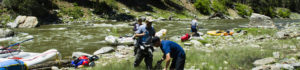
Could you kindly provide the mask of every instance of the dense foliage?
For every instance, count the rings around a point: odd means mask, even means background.
[[[289,18],[289,17],[291,14],[290,10],[286,8],[278,8],[276,12],[277,13],[279,17],[285,18]]]
[[[282,10],[279,14],[279,11],[276,13],[276,8],[280,7],[282,8],[286,8],[290,10],[292,12],[300,12],[300,0],[197,0],[194,4],[198,11],[199,11],[204,14],[211,11],[206,11],[216,7],[217,11],[224,11],[221,9],[230,8],[234,8],[239,11],[239,15],[243,14],[242,15],[246,13],[245,11],[241,10],[243,8],[248,9],[250,12],[249,8],[245,7],[248,5],[253,9],[253,13],[254,12],[266,15],[272,17],[276,17],[276,14],[277,14],[281,17],[283,17],[283,15],[286,19],[288,14],[287,10],[279,9]],[[226,7],[221,7],[224,6]],[[211,6],[213,7],[210,7]],[[226,15],[226,12],[225,13]]]
[[[235,5],[235,9],[239,12],[237,12],[240,16],[244,17],[248,16],[252,16],[251,15],[253,12],[252,8],[247,5],[242,4],[240,3],[236,3]]]
[[[22,15],[34,16],[41,17],[47,17],[51,15],[53,13],[48,12],[53,9],[58,8],[51,0],[3,0],[3,2],[2,3],[4,7],[8,8],[8,9],[13,11],[14,13]]]
[[[194,5],[195,5],[196,9],[201,13],[207,15],[211,14],[210,0],[197,0]]]
[[[73,7],[75,8],[70,8],[62,9],[62,13],[64,14],[68,14],[67,15],[74,18],[75,19],[82,17],[84,14],[84,12],[78,7]]]

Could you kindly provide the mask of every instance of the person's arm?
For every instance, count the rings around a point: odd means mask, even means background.
[[[134,37],[140,37],[145,35],[144,31],[142,34],[142,30],[140,26],[135,33]]]
[[[166,56],[165,61],[166,61],[166,65],[164,69],[164,70],[168,70],[166,69],[168,68],[170,63],[170,57],[171,59],[170,54],[169,52]]]
[[[145,33],[141,33],[141,34],[136,33],[134,37],[140,37],[145,35]]]

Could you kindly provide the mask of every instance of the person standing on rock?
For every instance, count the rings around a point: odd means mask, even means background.
[[[153,43],[155,47],[160,47],[163,52],[164,55],[162,59],[160,60],[163,61],[163,60],[166,61],[166,65],[164,69],[165,70],[167,70],[167,68],[169,65],[171,60],[170,60],[172,57],[172,62],[170,68],[170,70],[183,70],[184,68],[184,66],[186,58],[185,52],[182,47],[178,44],[172,41],[166,40],[160,40],[160,38],[159,37],[155,37],[152,39],[152,43]]]
[[[191,24],[191,28],[192,36],[199,36],[197,32],[197,29],[198,23],[196,19],[192,20]]]
[[[140,66],[139,65],[143,59],[146,64],[147,70],[151,70],[152,68],[153,55],[152,53],[154,49],[153,48],[150,44],[151,42],[152,37],[156,36],[155,35],[155,31],[153,27],[152,26],[152,19],[147,19],[146,21],[146,25],[143,25],[139,27],[135,33],[134,37],[138,37],[137,43],[136,43],[138,47],[137,48],[137,52],[135,56],[134,67]]]

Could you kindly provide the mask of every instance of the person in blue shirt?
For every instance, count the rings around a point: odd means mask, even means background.
[[[146,64],[147,69],[150,70],[152,69],[152,64],[153,58],[152,51],[154,50],[152,46],[150,45],[152,37],[154,37],[155,33],[155,31],[153,27],[152,26],[152,20],[146,20],[146,24],[139,27],[137,31],[135,33],[134,37],[138,37],[137,42],[135,46],[135,48],[137,48],[135,57],[134,66],[135,67],[139,66],[139,65],[144,58],[146,59],[144,60]]]
[[[184,68],[185,61],[186,57],[184,49],[178,44],[172,41],[166,40],[160,40],[160,38],[158,37],[154,37],[153,39],[152,37],[152,42],[155,47],[160,47],[162,51],[164,54],[163,58],[161,59],[165,61],[166,61],[166,65],[164,69],[165,70],[167,70],[167,66],[168,68],[172,57],[172,62],[170,68],[170,70],[183,70]]]

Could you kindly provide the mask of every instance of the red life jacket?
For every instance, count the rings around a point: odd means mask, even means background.
[[[181,37],[181,40],[182,42],[187,40],[191,37],[190,36],[187,32],[185,35]]]
[[[86,61],[82,61],[84,62],[80,65],[88,65],[89,64],[89,60],[87,56],[82,56],[77,59],[81,60],[84,59]]]

